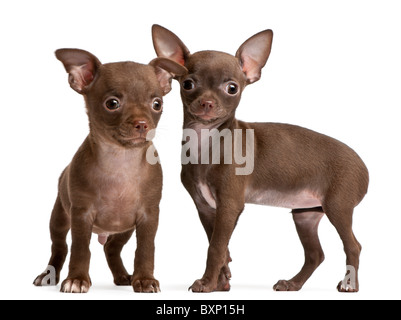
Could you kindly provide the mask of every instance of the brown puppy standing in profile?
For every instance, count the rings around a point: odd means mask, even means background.
[[[116,285],[132,285],[135,292],[160,292],[159,282],[154,278],[154,239],[157,231],[162,185],[162,173],[160,163],[150,164],[147,160],[147,152],[151,152],[152,159],[155,159],[155,149],[147,137],[149,131],[155,129],[161,116],[163,102],[162,97],[171,90],[171,80],[174,75],[183,75],[187,69],[174,62],[164,58],[155,59],[148,65],[126,62],[103,64],[91,53],[76,49],[62,49],[56,51],[56,56],[63,64],[69,75],[70,86],[76,91],[84,96],[90,125],[90,133],[60,177],[58,196],[51,216],[50,227],[52,243],[52,254],[46,271],[38,276],[33,283],[37,286],[57,284],[68,250],[66,239],[67,233],[71,229],[72,238],[71,255],[68,276],[61,285],[61,292],[86,293],[92,284],[89,275],[90,252],[89,248],[92,232],[98,234],[98,241],[104,245],[104,251]],[[133,276],[129,275],[122,263],[120,255],[122,249],[136,228],[137,244]],[[54,279],[49,279],[48,271],[53,272]]]
[[[273,35],[271,30],[260,32],[243,43],[234,56],[222,52],[203,51],[192,54],[177,36],[161,26],[154,25],[152,30],[154,46],[158,56],[172,59],[186,67],[189,74],[177,77],[181,85],[181,95],[184,107],[184,137],[191,137],[187,130],[193,129],[196,141],[184,140],[183,157],[189,151],[197,154],[189,163],[182,163],[182,182],[194,200],[201,220],[210,241],[206,270],[202,278],[190,286],[193,292],[205,292],[229,290],[231,274],[228,264],[231,260],[228,248],[229,241],[246,202],[250,203],[292,208],[294,222],[305,251],[305,263],[300,272],[290,280],[281,280],[273,288],[278,291],[292,291],[299,290],[325,258],[318,237],[318,224],[325,213],[338,232],[343,242],[346,255],[347,273],[345,278],[337,287],[340,292],[355,292],[359,290],[358,272],[361,247],[354,235],[352,228],[352,218],[354,209],[367,193],[369,177],[367,168],[357,154],[346,145],[334,139],[307,129],[292,125],[272,123],[247,123],[236,119],[235,114],[242,92],[246,86],[259,80],[270,53]],[[209,161],[210,157],[204,155],[205,151],[215,159],[214,151],[220,150],[217,158],[226,161],[227,154],[235,157],[238,146],[242,150],[252,151],[247,160],[251,161],[250,171],[240,173],[243,162]],[[242,138],[227,145],[226,137],[235,137],[239,131]],[[210,138],[215,140],[216,132],[220,149],[209,143]],[[199,144],[197,148],[191,148],[190,143]],[[219,141],[222,136],[225,142]]]

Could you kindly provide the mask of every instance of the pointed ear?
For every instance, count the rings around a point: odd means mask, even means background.
[[[87,89],[93,81],[96,75],[96,73],[101,64],[99,60],[95,56],[88,52],[83,50],[77,49],[60,49],[55,52],[57,59],[62,62],[66,70],[69,75],[69,82],[71,87],[76,91],[81,94],[85,93]]]
[[[171,89],[171,83],[172,79],[176,76],[180,76],[184,75],[189,71],[185,67],[179,64],[172,60],[165,58],[157,58],[153,60],[148,64],[155,68],[156,75],[161,87],[162,87],[165,96]]]
[[[155,24],[152,27],[152,33],[153,43],[156,53],[158,57],[165,57],[177,62],[182,65],[185,65],[185,62],[188,57],[190,53],[189,51],[182,41],[172,32],[165,28]]]
[[[236,56],[240,61],[241,66],[243,71],[246,75],[248,84],[255,82],[260,79],[261,75],[261,70],[265,65],[270,54],[273,36],[272,30],[265,30],[255,35],[242,44],[238,50]]]

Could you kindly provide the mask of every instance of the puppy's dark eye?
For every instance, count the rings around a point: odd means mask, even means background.
[[[233,95],[237,94],[239,90],[239,86],[235,83],[232,82],[228,84],[226,88],[226,92],[231,95]]]
[[[183,89],[187,91],[193,90],[195,88],[195,84],[193,80],[187,79],[189,80],[185,80],[182,84]]]
[[[163,103],[161,99],[159,98],[155,98],[157,99],[154,99],[152,106],[153,110],[159,112],[162,110]]]
[[[120,101],[116,98],[111,98],[107,100],[106,99],[105,106],[106,108],[111,111],[114,111],[120,108]]]

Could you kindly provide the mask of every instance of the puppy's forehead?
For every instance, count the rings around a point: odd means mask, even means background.
[[[133,62],[119,62],[117,63],[102,64],[100,81],[111,90],[118,90],[130,92],[135,91],[149,92],[150,91],[161,91],[153,66],[145,65]]]
[[[189,57],[185,66],[186,66],[190,74],[199,74],[220,75],[226,78],[236,78],[239,80],[243,77],[243,73],[240,66],[239,62],[237,58],[229,54],[223,52],[215,51],[201,51],[195,53]]]

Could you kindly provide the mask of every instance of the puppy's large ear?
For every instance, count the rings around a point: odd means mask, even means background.
[[[96,75],[96,73],[101,64],[101,63],[95,56],[88,52],[83,50],[77,49],[60,49],[55,52],[57,59],[62,62],[69,76],[68,80],[71,87],[76,91],[81,94],[85,93],[87,89],[93,81]]]
[[[155,68],[156,75],[162,89],[165,95],[171,91],[171,82],[174,77],[179,76],[185,75],[188,71],[185,67],[179,64],[172,60],[165,58],[157,58],[153,60],[148,64]]]
[[[182,65],[185,65],[185,62],[188,57],[190,53],[189,51],[182,41],[173,33],[167,29],[159,25],[152,25],[152,35],[153,43],[156,53],[158,57],[165,57],[177,62]]]
[[[241,66],[243,71],[246,75],[248,84],[250,84],[259,80],[261,76],[261,70],[265,65],[270,54],[273,36],[272,30],[265,30],[255,35],[242,44],[238,50],[236,56],[240,61]]]

